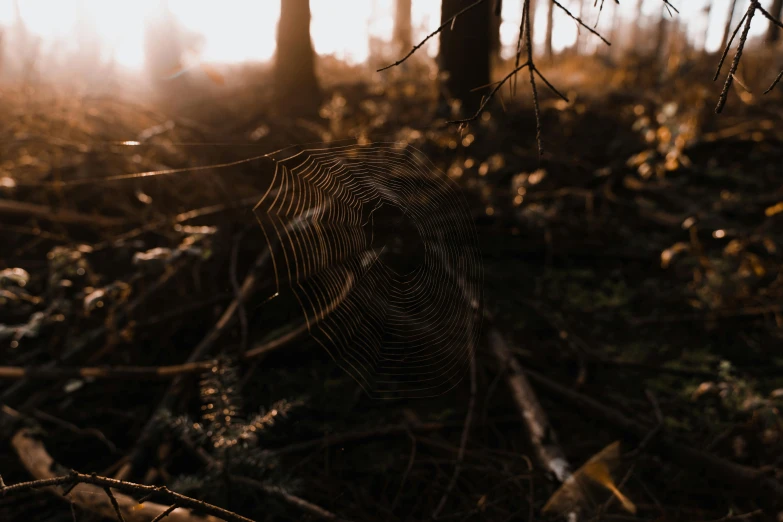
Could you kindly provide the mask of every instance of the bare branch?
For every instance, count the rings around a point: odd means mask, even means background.
[[[532,68],[538,76],[549,88],[553,92],[563,100],[569,102],[570,100],[549,82],[547,79],[540,71],[537,67]]]
[[[772,91],[783,78],[783,70],[781,70],[781,71],[771,85],[765,92],[764,90],[764,94],[767,94]]]
[[[713,82],[717,80],[720,74],[722,67],[729,52],[732,44],[735,38],[746,19],[749,13],[746,11],[736,27],[724,49],[713,79]]]
[[[782,29],[783,29],[783,23],[779,20],[778,20],[759,4],[756,8],[757,9],[773,24]]]
[[[526,0],[525,9],[527,12],[525,19],[525,40],[528,58],[528,62],[532,65],[528,69],[530,82],[532,90],[533,103],[536,121],[536,137],[539,161],[543,154],[543,147],[541,138],[542,130],[539,99],[537,87],[535,81],[532,40],[531,27],[530,0]]]
[[[447,27],[452,25],[457,18],[487,0],[477,0],[477,1],[464,8],[450,18],[411,49],[404,57],[392,64],[377,70],[376,72],[381,72],[396,66],[398,66],[408,59],[430,39]]]
[[[467,118],[449,121],[448,123],[459,124],[466,124],[477,120],[483,112],[485,108],[502,86],[518,72],[524,68],[529,66],[529,62],[525,62],[525,63],[517,67],[507,74],[503,79],[498,82],[488,96],[483,101],[478,110],[471,116]]]
[[[112,492],[110,487],[104,486],[103,488],[107,496],[108,496],[119,521],[121,522],[125,522],[125,519],[120,508],[120,506],[116,498]]]
[[[561,9],[564,13],[575,21],[580,25],[603,41],[607,46],[612,44],[598,32],[584,23],[581,17],[577,16],[572,13],[564,6],[557,0],[551,0],[557,7]]]
[[[748,36],[753,16],[759,5],[758,0],[751,0],[751,4],[748,9],[744,27],[740,39],[738,47],[733,60],[725,83],[719,98],[715,111],[717,113],[721,113],[727,100],[729,91],[734,80],[734,76],[737,70]]]
[[[154,486],[134,483],[91,474],[80,473],[73,471],[66,475],[60,476],[55,475],[51,468],[56,464],[43,445],[29,429],[22,429],[12,437],[11,443],[24,465],[37,479],[0,487],[0,495],[18,494],[33,490],[47,489],[63,497],[70,495],[69,499],[95,512],[108,516],[115,513],[122,522],[126,517],[138,520],[145,516],[149,520],[165,509],[162,505],[151,502],[146,502],[146,498],[138,500],[127,495],[114,494],[109,488],[127,493],[149,496],[155,494],[180,507],[170,510],[169,515],[177,515],[175,519],[182,522],[186,520],[208,522],[213,522],[217,519],[233,522],[252,522],[250,519],[230,511],[208,503],[170,490],[164,486]],[[103,490],[109,497],[112,506],[96,504],[95,498]],[[206,516],[196,515],[194,511],[207,514]]]

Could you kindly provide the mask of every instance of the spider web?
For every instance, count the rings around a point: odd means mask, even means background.
[[[269,242],[278,292],[289,287],[299,302],[311,335],[370,396],[378,398],[423,397],[439,395],[454,387],[462,379],[479,337],[482,300],[482,268],[476,232],[466,200],[454,182],[435,168],[421,152],[405,144],[377,143],[366,145],[342,145],[303,149],[276,157],[272,184],[253,210]]]

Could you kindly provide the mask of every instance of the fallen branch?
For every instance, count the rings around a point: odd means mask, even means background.
[[[350,432],[326,436],[322,438],[298,443],[290,444],[280,449],[269,450],[273,455],[278,456],[318,449],[364,440],[411,433],[422,433],[440,430],[453,425],[439,422],[429,422],[425,423],[420,423],[389,425],[367,430]],[[462,426],[462,424],[453,424],[454,427],[458,426]]]
[[[23,202],[4,199],[0,201],[0,214],[20,215],[34,217],[60,223],[86,225],[95,225],[103,227],[112,227],[121,225],[128,222],[123,219],[115,218],[94,214],[85,214],[74,211],[62,209],[56,210],[46,206]]]
[[[765,498],[775,505],[783,505],[783,484],[758,469],[738,464],[676,441],[662,433],[648,441],[650,449],[667,456],[684,467],[688,468],[700,476],[718,479],[724,483]],[[650,432],[650,428],[591,398],[561,385],[554,381],[536,372],[524,370],[528,377],[538,385],[582,410],[596,416],[641,440],[646,439]]]
[[[185,364],[192,365],[206,353],[232,319],[242,303],[246,300],[255,288],[257,280],[256,275],[259,268],[264,265],[271,254],[271,246],[260,255],[246,277],[237,295],[213,328],[202,341],[194,349]],[[117,473],[117,478],[124,478],[138,469],[150,444],[156,422],[156,415],[152,415],[147,422],[142,431],[127,463]],[[311,325],[305,324],[292,332],[270,343],[255,348],[243,353],[242,357],[246,359],[260,356],[278,348],[311,328]],[[157,407],[156,412],[172,410],[181,389],[184,384],[184,380],[188,373],[177,374]],[[347,296],[353,285],[353,277],[349,277],[341,293],[321,315],[320,320],[329,315]],[[296,221],[289,226],[297,226]]]
[[[488,337],[489,344],[493,354],[498,362],[501,370],[505,375],[505,380],[520,414],[524,420],[534,449],[536,460],[562,484],[571,474],[571,469],[565,456],[557,441],[555,434],[541,405],[521,366],[509,348],[505,338],[494,326],[490,326]]]
[[[115,318],[115,324],[125,321],[136,309],[142,305],[153,295],[177,274],[180,269],[186,264],[181,260],[173,265],[173,269],[167,271],[152,284],[148,287],[123,309],[118,311]],[[89,345],[108,333],[109,327],[105,324],[89,332],[77,340],[66,342],[65,349],[59,359],[50,361],[44,364],[41,369],[51,370],[56,369],[58,364],[70,360],[80,353]],[[35,401],[31,401],[31,391],[32,383],[24,378],[5,389],[0,396],[0,401],[10,402],[17,397],[27,395],[26,407],[35,406]]]
[[[325,520],[341,521],[346,522],[337,515],[317,505],[302,498],[292,494],[279,487],[268,484],[246,477],[230,475],[229,479],[234,482],[244,484],[258,489],[271,496],[276,497],[290,505],[295,507],[309,514]]]
[[[258,257],[248,273],[238,293],[209,332],[193,350],[184,365],[193,365],[198,362],[217,340],[232,320],[240,305],[240,301],[244,302],[256,287],[258,269],[265,264],[271,255],[271,249],[265,249]],[[123,479],[137,471],[151,443],[157,420],[157,412],[172,410],[189,373],[178,373],[166,391],[163,397],[142,430],[126,464],[118,471],[115,477]]]
[[[490,313],[483,308],[482,316],[489,329],[487,336],[493,354],[500,367],[500,371],[505,373],[505,379],[518,410],[528,430],[530,441],[533,446],[537,461],[561,483],[571,475],[571,467],[558,443],[553,429],[545,412],[539,402],[519,363],[509,348],[505,339],[493,323],[494,319]],[[453,271],[446,258],[439,250],[435,252],[440,256],[446,272],[458,284],[464,300],[479,309],[479,301],[469,292],[464,280]]]
[[[23,379],[56,380],[69,378],[138,380],[143,379],[153,380],[174,378],[185,375],[198,374],[207,371],[216,365],[218,361],[212,360],[187,362],[182,364],[159,366],[108,366],[86,367],[58,367],[51,365],[36,367],[0,366],[0,379],[15,380]],[[256,359],[287,345],[308,332],[308,326],[305,322],[290,331],[279,337],[251,348],[242,354],[240,358],[246,361]],[[344,300],[351,288],[353,280],[349,279],[338,297],[310,327],[316,325],[325,318]]]
[[[25,468],[36,480],[5,486],[0,482],[0,495],[16,494],[31,490],[44,489],[54,493],[84,509],[105,517],[116,517],[127,522],[148,522],[154,520],[160,520],[159,516],[166,511],[166,519],[175,522],[215,522],[222,520],[237,522],[252,522],[250,519],[219,507],[172,491],[165,487],[138,484],[90,474],[84,474],[73,471],[67,475],[57,476],[53,470],[57,465],[41,443],[29,429],[22,429],[12,437],[11,444]],[[149,496],[154,494],[166,498],[172,505],[168,506],[144,500],[139,501],[129,495],[110,492],[115,490]],[[197,514],[193,511],[201,511],[207,515]]]

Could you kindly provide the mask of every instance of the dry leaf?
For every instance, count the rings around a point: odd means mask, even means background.
[[[620,441],[615,441],[593,456],[580,468],[570,476],[550,498],[542,510],[542,513],[551,513],[564,514],[573,510],[577,507],[584,507],[588,500],[588,491],[592,485],[597,484],[611,491],[620,502],[624,509],[630,513],[636,514],[636,507],[618,488],[612,476],[612,472],[620,463]]]

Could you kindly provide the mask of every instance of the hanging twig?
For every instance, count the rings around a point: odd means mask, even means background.
[[[581,16],[577,16],[572,13],[564,6],[560,2],[556,0],[551,0],[553,4],[562,10],[565,14],[576,22],[580,26],[584,28],[597,37],[608,46],[612,44],[598,32],[589,26],[582,20]],[[526,0],[526,4],[528,4],[530,0]]]
[[[765,92],[764,90],[764,94],[767,94],[772,91],[783,78],[783,70],[781,70],[781,71],[773,82],[770,86]]]
[[[523,6],[522,23],[520,30],[520,41],[523,40],[528,60],[523,65],[518,65],[499,82],[495,86],[473,115],[465,119],[453,120],[449,123],[455,123],[463,125],[476,120],[480,117],[487,105],[491,101],[502,86],[524,68],[528,68],[529,74],[529,80],[531,85],[536,123],[536,137],[539,160],[543,155],[542,132],[540,104],[537,86],[535,80],[536,74],[557,95],[568,103],[568,98],[555,88],[543,75],[537,68],[534,61],[534,52],[532,38],[531,24],[530,1],[526,0]],[[518,64],[521,51],[521,46],[518,42],[517,59]]]
[[[739,41],[738,47],[732,62],[715,110],[716,113],[721,113],[727,101],[729,91],[734,81],[737,80],[736,73],[747,41],[752,19],[757,10],[774,25],[783,29],[783,22],[777,19],[765,9],[758,0],[750,0],[750,4],[725,47],[720,58],[713,81],[717,80],[730,49],[731,45],[739,31],[742,27],[742,32]],[[771,92],[783,78],[783,71],[781,71],[764,94]]]
[[[532,23],[530,12],[531,0],[524,0],[514,69],[500,81],[496,83],[489,95],[483,98],[478,110],[470,117],[450,121],[449,123],[464,125],[478,119],[503,85],[508,82],[514,94],[516,90],[516,73],[527,67],[533,92],[533,99],[536,118],[537,143],[539,159],[542,155],[543,149],[541,136],[542,130],[540,116],[540,108],[539,97],[535,80],[536,75],[542,79],[549,88],[558,96],[568,102],[567,97],[560,92],[549,82],[535,66],[531,27]],[[428,35],[405,56],[396,62],[377,70],[380,72],[401,64],[411,56],[431,38],[453,23],[461,15],[480,4],[483,0],[478,0],[457,13]],[[607,46],[612,44],[599,33],[587,25],[580,17],[573,14],[557,0],[550,0],[581,26],[600,38]],[[523,45],[523,41],[527,54],[527,60],[524,64],[520,64]],[[496,10],[500,3],[495,4]]]
[[[408,59],[430,39],[434,36],[438,34],[447,27],[451,26],[455,22],[458,17],[487,0],[478,0],[464,8],[451,17],[434,31],[428,35],[411,49],[405,56],[394,63],[379,69],[375,72],[381,72],[396,66],[398,66]]]
[[[751,0],[751,3],[746,14],[744,26],[739,42],[738,47],[732,62],[715,110],[716,113],[721,113],[726,103],[729,91],[734,80],[748,36],[751,25],[752,19],[758,5],[758,0]]]

